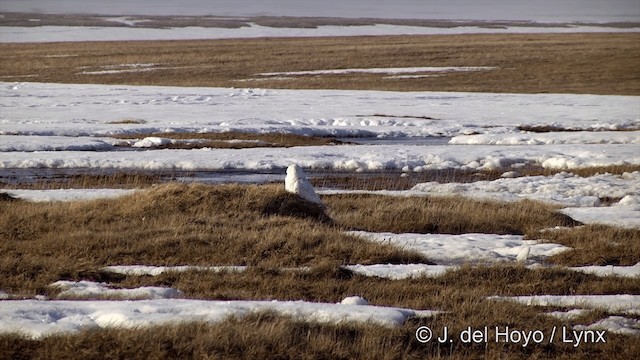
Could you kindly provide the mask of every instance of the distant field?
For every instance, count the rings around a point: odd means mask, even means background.
[[[185,299],[226,300],[303,301],[334,304],[346,296],[359,295],[374,305],[443,311],[433,318],[413,318],[391,329],[371,323],[320,323],[265,311],[243,317],[230,317],[220,323],[177,323],[148,327],[85,328],[76,333],[63,333],[34,339],[18,334],[0,333],[0,359],[55,358],[169,358],[416,359],[450,357],[456,359],[630,359],[640,352],[638,337],[607,331],[605,343],[541,342],[524,346],[518,341],[498,341],[496,336],[477,342],[422,343],[415,337],[418,326],[449,330],[457,340],[470,328],[507,327],[517,331],[552,331],[589,324],[610,317],[622,317],[636,325],[640,314],[606,307],[588,310],[574,317],[558,318],[548,314],[570,309],[551,305],[530,306],[487,299],[494,296],[555,295],[639,295],[639,277],[599,276],[567,269],[572,266],[632,266],[640,262],[640,230],[604,225],[583,224],[560,212],[560,206],[529,200],[506,202],[452,196],[398,197],[375,194],[322,194],[326,208],[315,207],[284,191],[281,183],[261,185],[215,184],[180,184],[173,174],[100,168],[79,168],[67,176],[62,169],[32,167],[16,173],[14,183],[0,183],[0,188],[147,188],[121,198],[86,201],[33,203],[0,192],[0,298],[7,304],[25,299],[72,299],[51,284],[59,280],[106,283],[120,290],[156,286],[178,289]],[[0,44],[0,81],[312,89],[343,89],[640,95],[640,33],[595,34],[499,34],[314,38],[275,38],[190,41],[91,42],[32,44]],[[343,265],[432,264],[437,261],[415,250],[352,235],[354,230],[380,233],[487,234],[512,236],[573,248],[548,257],[538,256],[517,260],[484,263],[469,246],[464,264],[440,276],[390,279],[361,275]],[[209,132],[137,133],[114,135],[130,147],[138,138],[155,136],[180,141],[155,149],[158,153],[178,148],[188,157],[205,147],[234,148],[238,153],[260,147],[332,146],[341,139],[274,133]],[[475,167],[466,170],[384,171],[364,173],[325,170],[312,178],[314,186],[346,189],[397,190],[432,181],[461,183],[501,179],[508,167],[484,171]],[[489,133],[599,131],[586,123],[574,128],[576,121],[601,117],[576,114],[576,108],[603,104],[572,103],[564,116],[548,117],[560,95],[525,114],[540,117],[541,125],[499,124],[475,119],[475,113],[450,111],[472,118],[461,123]],[[64,104],[69,98],[81,104],[60,126],[80,127],[91,122],[87,104],[99,100],[89,87],[73,93],[56,89],[65,99],[55,98],[38,110],[55,120],[49,104]],[[194,270],[153,275],[118,274],[104,269],[114,265],[183,266],[247,266],[246,272]],[[518,176],[551,176],[565,170],[586,178],[605,173],[619,175],[640,170],[638,164],[629,164],[554,170],[536,166],[517,168]],[[103,124],[114,129],[139,126],[153,128],[170,123],[167,112],[144,113],[126,105],[115,120]],[[6,124],[23,121],[39,132],[48,125],[24,116],[13,120],[6,109],[13,107],[26,114],[35,92],[20,84],[5,97]],[[384,102],[385,110],[365,117],[444,122],[450,120],[421,113],[411,116],[399,111],[389,95],[367,99],[366,107]],[[309,72],[318,70],[403,68],[420,68],[407,72]],[[200,124],[187,114],[201,107],[187,103],[175,128]],[[604,206],[621,201],[614,185],[607,195],[598,199]],[[603,124],[621,124],[609,104]],[[243,99],[233,118],[245,119],[248,106]],[[489,104],[502,112],[518,101]],[[293,118],[300,116],[288,100],[282,105]],[[618,130],[637,131],[635,117]],[[299,104],[330,108],[310,97]],[[586,142],[577,144],[567,142],[567,148],[603,145]],[[125,300],[95,295],[78,300]],[[469,102],[448,101],[451,108],[465,108]],[[78,157],[91,157],[103,152],[80,151]],[[603,180],[593,179],[592,188],[609,186]],[[36,308],[30,312],[47,320],[48,314]],[[37,160],[45,151],[33,151],[27,155]],[[217,108],[207,101],[213,119]],[[219,97],[226,107],[232,97]],[[23,150],[2,153],[9,157]]]
[[[0,80],[9,81],[198,86],[320,89],[364,89],[410,91],[456,91],[534,93],[576,93],[640,95],[640,33],[605,33],[601,34],[495,34],[315,38],[277,38],[182,41],[102,42],[29,44],[0,44]],[[259,74],[337,69],[401,68],[408,67],[450,67],[446,69],[417,70],[408,74],[371,73],[367,72],[319,74]]]

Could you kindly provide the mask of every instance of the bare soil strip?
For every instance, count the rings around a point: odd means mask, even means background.
[[[488,34],[317,38],[276,38],[179,41],[103,42],[27,44],[0,44],[0,79],[7,81],[20,81],[152,85],[284,88],[303,89],[357,89],[411,91],[455,91],[537,93],[575,93],[640,95],[640,33],[572,34]],[[410,67],[490,67],[495,69],[484,71],[444,71],[425,74],[438,76],[397,77],[376,73],[358,73],[271,77],[259,77],[259,73],[356,68],[360,69]]]

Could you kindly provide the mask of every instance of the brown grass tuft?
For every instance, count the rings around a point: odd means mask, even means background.
[[[137,139],[143,137],[158,137],[182,140],[198,140],[202,142],[192,144],[186,143],[181,143],[165,146],[162,148],[201,148],[205,147],[220,148],[233,148],[238,149],[242,148],[265,147],[282,147],[335,145],[343,142],[332,138],[283,133],[255,133],[236,131],[226,131],[228,132],[206,133],[194,133],[190,132],[180,133],[144,133],[116,135],[115,137],[121,139]],[[247,142],[230,143],[229,140],[241,140]]]
[[[25,202],[0,202],[0,238],[7,239],[0,244],[0,272],[4,275],[0,282],[0,289],[33,294],[70,271],[77,272],[112,264],[193,265],[250,265],[294,267],[317,264],[329,261],[342,263],[415,262],[427,261],[421,256],[389,246],[375,245],[345,234],[338,228],[327,225],[328,217],[318,209],[308,207],[279,186],[246,186],[232,185],[216,186],[167,184],[120,199],[70,203],[55,203],[37,204]]]
[[[571,266],[602,265],[610,265],[631,266],[640,262],[640,229],[629,229],[600,225],[587,225],[568,229],[555,229],[538,233],[537,237],[544,239],[549,242],[559,243],[573,248],[574,250],[558,254],[550,258],[549,262]]]
[[[525,200],[515,203],[508,203],[476,200],[460,197],[412,197],[400,199],[381,195],[346,195],[328,196],[325,201],[331,211],[330,216],[339,224],[352,229],[379,232],[391,232],[442,233],[457,234],[477,232],[482,233],[509,234],[527,234],[540,229],[558,226],[573,226],[578,224],[567,216],[555,211],[553,207],[537,202]]]

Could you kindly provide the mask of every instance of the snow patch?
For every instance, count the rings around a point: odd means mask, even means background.
[[[309,75],[313,76],[322,75],[336,75],[356,73],[389,74],[421,73],[426,72],[458,72],[481,71],[486,71],[500,69],[497,67],[482,66],[480,67],[415,67],[393,68],[358,68],[336,69],[302,71],[290,72],[270,72],[256,74],[260,76],[305,76]]]
[[[540,243],[534,240],[523,240],[523,236],[515,235],[473,234],[452,235],[446,234],[422,234],[406,233],[402,234],[388,233],[375,233],[359,231],[348,232],[353,235],[360,236],[368,240],[386,244],[390,244],[398,247],[419,252],[430,260],[442,265],[476,264],[481,263],[508,262],[516,261],[517,257],[525,248],[529,248],[529,258],[538,259],[554,255],[570,249],[560,244]]]
[[[398,280],[410,278],[429,277],[436,277],[444,275],[448,271],[454,270],[458,268],[457,266],[443,265],[413,264],[383,264],[359,265],[346,265],[342,267],[353,272],[364,276],[385,278],[393,280]]]
[[[42,190],[12,189],[8,189],[0,191],[16,198],[28,201],[37,202],[62,201],[86,201],[90,200],[114,198],[130,195],[139,190],[131,189],[64,189]]]
[[[170,145],[174,143],[175,142],[171,139],[158,137],[147,137],[143,139],[136,142],[132,145],[132,147],[139,148],[149,148],[160,147]]]
[[[109,151],[113,150],[113,145],[108,142],[110,140],[86,137],[50,136],[22,136],[0,135],[0,152],[25,152],[48,151]]]
[[[379,325],[392,327],[401,325],[410,317],[430,317],[437,312],[424,310],[420,311],[408,309],[365,305],[350,305],[296,301],[215,301],[176,299],[159,299],[157,300],[123,301],[41,301],[33,300],[11,301],[0,301],[0,333],[13,333],[18,332],[34,338],[38,338],[61,332],[75,332],[88,328],[148,326],[193,321],[220,322],[232,316],[242,317],[251,314],[266,312],[275,312],[284,316],[290,316],[296,320],[326,323],[369,322]]]
[[[610,316],[595,323],[587,326],[579,325],[574,326],[574,329],[581,331],[582,330],[605,330],[608,332],[619,334],[636,336],[640,336],[640,320],[621,316]]]
[[[491,300],[513,301],[530,306],[545,306],[602,309],[612,312],[623,312],[631,314],[640,314],[640,295],[633,295],[625,294],[623,295],[574,295],[570,296],[550,295],[525,296],[505,297],[496,296],[488,298]]]
[[[350,296],[352,297],[347,297],[343,299],[340,303],[340,304],[345,305],[368,305],[368,301],[363,298],[359,296]]]
[[[105,283],[100,283],[88,281],[81,281],[77,282],[71,281],[57,281],[49,286],[64,289],[58,295],[59,298],[93,298],[114,297],[126,299],[164,299],[177,298],[182,296],[182,292],[173,288],[155,287],[143,287],[131,289],[114,289],[112,286]]]
[[[101,269],[105,271],[131,276],[142,276],[146,275],[151,276],[158,276],[166,272],[174,272],[199,271],[222,272],[242,272],[246,270],[248,266],[192,266],[188,265],[180,266],[156,266],[134,265],[127,265],[123,266],[108,266]]]
[[[570,309],[572,310],[564,311],[557,311],[549,312],[545,313],[546,315],[554,317],[563,321],[568,321],[573,320],[589,312],[591,310],[581,309]]]
[[[611,265],[601,266],[594,266],[572,267],[568,268],[571,270],[594,275],[599,276],[618,276],[625,277],[636,278],[640,277],[640,262],[635,265],[631,266],[615,266]]]

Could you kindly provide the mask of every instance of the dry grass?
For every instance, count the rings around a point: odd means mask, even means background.
[[[485,297],[542,294],[604,294],[637,293],[639,279],[605,278],[553,268],[532,270],[512,265],[462,268],[439,277],[392,281],[361,276],[339,267],[346,263],[427,263],[423,256],[344,235],[345,228],[362,228],[381,231],[427,231],[436,224],[443,231],[531,232],[555,225],[571,225],[571,221],[555,213],[553,208],[532,202],[512,204],[483,202],[454,198],[398,198],[375,196],[324,196],[328,214],[296,199],[278,186],[200,185],[166,184],[121,199],[71,203],[35,204],[1,198],[0,208],[0,290],[20,296],[55,295],[60,291],[47,286],[57,280],[94,280],[125,288],[150,285],[169,286],[182,290],[187,298],[216,299],[300,300],[334,302],[351,295],[362,295],[372,304],[449,311],[432,319],[412,320],[397,329],[364,324],[325,325],[301,322],[267,313],[226,321],[220,324],[185,324],[135,329],[88,330],[78,334],[50,336],[41,340],[31,340],[14,335],[0,335],[0,358],[238,358],[417,358],[445,356],[460,358],[616,358],[637,352],[640,345],[626,337],[609,334],[607,344],[592,344],[573,349],[569,343],[526,347],[492,342],[487,345],[417,343],[413,333],[420,324],[437,329],[447,326],[455,336],[468,327],[505,326],[521,329],[549,329],[562,324],[537,309],[516,304],[487,302]],[[580,227],[563,231],[543,232],[543,236],[554,235],[554,241],[583,245],[576,252],[606,251],[619,257],[620,264],[640,258],[638,247],[625,247],[627,255],[598,246],[626,236],[624,246],[637,241],[638,234],[600,227],[600,240],[591,242],[570,242],[591,235]],[[212,273],[207,271],[169,272],[156,277],[119,275],[100,270],[103,266],[116,264],[179,265],[253,265],[245,272]],[[587,323],[608,314],[601,313],[569,323]],[[282,271],[282,267],[310,266],[310,271]],[[572,262],[571,257],[555,259],[555,263]]]
[[[538,230],[558,226],[573,226],[575,222],[544,204],[527,201],[512,204],[480,201],[461,198],[401,198],[367,195],[340,195],[324,197],[329,213],[299,201],[276,185],[258,186],[220,185],[216,186],[167,184],[120,199],[70,203],[54,203],[38,204],[19,201],[1,201],[0,236],[7,240],[0,244],[0,272],[6,276],[0,281],[0,288],[17,294],[32,295],[42,291],[47,285],[63,276],[74,277],[112,264],[189,265],[251,265],[266,268],[308,266],[336,266],[340,264],[395,263],[428,262],[421,255],[369,242],[342,233],[344,229],[391,232],[529,234],[534,237],[549,239],[549,233],[540,234]],[[627,252],[608,252],[619,264],[640,261],[640,252],[626,248]],[[598,241],[586,243],[577,251],[588,252],[616,239],[616,233],[608,237],[605,232]],[[629,243],[638,237],[631,230]],[[557,263],[573,262],[560,259]]]
[[[627,229],[598,225],[588,225],[570,229],[555,229],[537,234],[546,241],[562,244],[573,248],[573,251],[556,255],[550,258],[550,262],[572,266],[591,265],[618,265],[631,266],[640,262],[640,231],[636,229]]]
[[[579,128],[570,128],[561,126],[553,125],[520,125],[515,128],[520,131],[539,133],[562,132],[568,132],[591,131],[609,131],[611,130],[601,129]],[[640,126],[634,126],[621,129],[615,131],[636,131],[640,130]]]
[[[149,85],[213,86],[235,87],[239,86],[276,88],[353,89],[509,92],[520,93],[579,93],[639,95],[640,91],[638,68],[640,56],[640,35],[633,33],[606,33],[602,34],[499,34],[318,38],[278,38],[182,41],[73,43],[28,44],[0,44],[0,76],[9,81],[23,81]],[[284,80],[244,80],[257,78],[256,74],[267,72],[383,67],[412,67],[416,66],[488,66],[500,68],[492,71],[443,73],[438,77],[407,79],[388,78],[383,74],[355,74],[297,77]],[[91,75],[82,72],[100,71],[124,64],[152,64],[158,64],[155,70]]]
[[[451,183],[451,182],[464,183],[479,181],[491,181],[500,179],[505,172],[512,169],[506,168],[491,170],[471,170],[449,169],[405,173],[400,171],[390,171],[370,172],[361,174],[350,172],[326,172],[322,174],[318,174],[310,179],[314,186],[325,188],[333,188],[351,190],[408,190],[418,184],[428,182]],[[559,173],[568,173],[583,177],[588,177],[600,174],[620,175],[640,171],[640,165],[615,165],[568,169],[546,169],[539,166],[529,166],[514,171],[514,176],[520,177],[529,176],[552,176]],[[604,204],[608,199],[600,199]]]
[[[449,183],[454,182],[465,183],[479,181],[490,181],[500,179],[507,169],[500,169],[488,171],[447,169],[405,173],[393,170],[360,173],[326,170],[308,172],[310,180],[315,187],[349,190],[408,190],[420,183],[431,182]],[[95,173],[67,174],[60,172],[48,175],[44,173],[36,178],[23,178],[7,177],[4,182],[0,181],[0,189],[25,189],[96,188],[144,188],[155,184],[175,181],[177,177],[198,179],[199,173],[188,171],[153,171],[123,172],[111,171],[105,172],[97,171]],[[518,169],[514,176],[551,176],[564,172],[583,177],[605,174],[619,175],[636,171],[640,171],[640,165],[612,165],[605,166],[581,168],[566,170],[550,169],[534,166]],[[261,134],[257,136],[271,136],[283,146],[295,146],[296,141],[324,142],[324,138],[291,137],[272,134]],[[620,199],[602,198],[599,200],[604,204]],[[251,140],[252,136],[248,134],[246,138]],[[281,174],[286,173],[283,168]]]
[[[180,289],[188,298],[226,300],[298,300],[337,303],[347,296],[358,295],[367,299],[370,304],[421,309],[433,309],[456,312],[461,304],[472,302],[480,303],[489,296],[605,294],[637,293],[638,280],[626,278],[604,278],[572,271],[551,268],[532,270],[517,265],[466,266],[436,278],[423,277],[414,279],[390,280],[354,274],[334,264],[329,263],[312,267],[309,271],[284,271],[272,268],[252,267],[244,272],[229,272],[213,273],[208,271],[166,272],[158,276],[124,276],[101,271],[66,274],[66,280],[80,280],[109,281],[126,288],[142,286],[168,286]],[[48,294],[55,294],[55,290],[49,290]]]
[[[319,146],[334,145],[342,143],[334,138],[301,135],[285,133],[257,133],[234,131],[229,131],[225,132],[205,133],[182,132],[170,133],[143,133],[115,135],[114,137],[120,139],[137,139],[147,137],[159,137],[180,140],[198,140],[198,142],[190,143],[179,143],[165,146],[160,148],[202,148],[206,147],[215,148],[227,148],[236,149],[262,147],[283,147],[306,146]],[[228,142],[232,140],[240,140],[243,142]]]
[[[421,197],[397,198],[380,195],[356,195],[346,194],[328,197],[326,202],[330,210],[330,215],[336,222],[352,229],[379,232],[447,233],[451,234],[474,233],[515,234],[529,234],[538,229],[560,226],[573,226],[577,223],[568,217],[557,212],[550,206],[537,202],[524,200],[516,203],[508,203],[474,200],[462,197]]]
[[[17,26],[24,27],[47,26],[91,26],[114,27],[155,28],[190,27],[237,28],[250,26],[254,24],[267,27],[284,28],[316,28],[320,26],[358,26],[383,24],[390,25],[417,26],[443,28],[468,27],[494,28],[519,27],[565,27],[582,25],[584,23],[546,23],[540,22],[499,20],[495,21],[471,20],[457,20],[397,19],[354,18],[318,17],[267,16],[243,17],[207,16],[164,16],[130,15],[125,17],[133,23],[126,24],[112,19],[112,17],[95,14],[56,14],[9,12],[3,12],[0,18],[0,26]],[[604,27],[625,28],[637,27],[639,23],[629,22],[609,22],[605,23],[586,23],[586,25],[595,27],[600,26]]]
[[[0,202],[0,237],[8,240],[1,243],[0,272],[4,275],[0,283],[0,288],[9,291],[27,290],[31,292],[53,281],[63,273],[84,270],[112,264],[206,265],[215,264],[293,267],[337,261],[341,263],[405,263],[426,261],[421,256],[387,246],[371,244],[345,234],[338,228],[329,225],[330,221],[321,210],[308,206],[278,186],[216,186],[171,184],[154,188],[122,199],[72,203],[55,203],[39,204],[10,201]]]
[[[610,359],[632,358],[640,349],[638,342],[631,341],[623,336],[609,335],[606,344],[588,344],[575,348],[568,344],[540,345],[524,348],[520,345],[490,342],[487,346],[469,345],[458,342],[454,344],[419,344],[414,337],[415,329],[421,325],[427,325],[435,329],[450,326],[460,319],[445,315],[432,320],[412,321],[398,328],[385,328],[373,325],[358,325],[354,324],[328,325],[301,322],[267,313],[252,316],[242,319],[231,319],[217,325],[199,323],[128,330],[92,330],[73,335],[48,337],[41,341],[30,340],[13,336],[0,336],[0,354],[9,359],[41,358],[72,359],[136,358],[153,359],[181,359],[198,358],[235,359],[239,358],[256,359],[413,359],[436,358],[467,359],[522,359],[539,358],[582,359],[587,358]],[[530,325],[518,329],[524,330],[549,329],[562,324],[537,315],[530,310],[508,304],[502,304],[499,312],[495,306],[483,305],[481,313],[499,319],[501,326],[514,326],[509,319],[515,316],[524,319]],[[481,316],[473,312],[479,308],[469,307],[468,325],[483,324]],[[451,331],[455,336],[464,328],[452,326]]]

